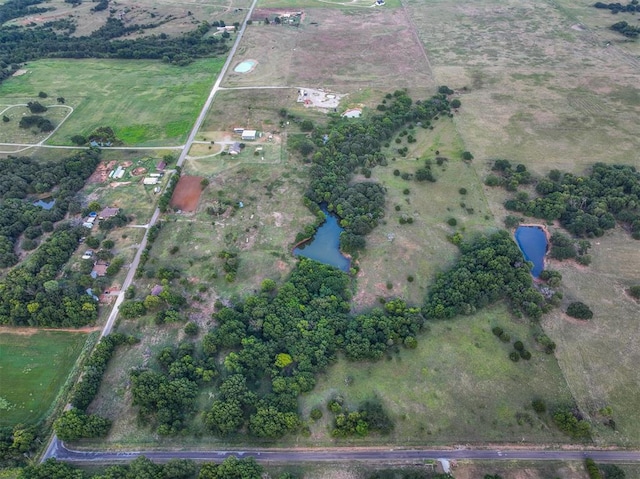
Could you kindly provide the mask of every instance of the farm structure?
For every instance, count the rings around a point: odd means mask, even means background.
[[[244,130],[241,136],[242,140],[252,141],[257,139],[257,131],[255,130]]]
[[[98,215],[98,219],[102,220],[110,218],[117,215],[119,213],[120,209],[115,207],[105,207]]]

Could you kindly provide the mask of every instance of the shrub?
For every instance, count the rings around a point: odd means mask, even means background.
[[[312,409],[310,413],[310,418],[315,421],[316,421],[322,418],[323,414],[321,409],[317,407],[316,407]]]
[[[410,190],[408,189],[404,189],[403,192],[404,195],[408,195],[410,194]]]
[[[467,193],[467,189],[465,188],[460,188],[459,190],[459,194],[464,195],[468,194]]]
[[[447,221],[447,223],[451,226],[456,226],[457,224],[457,220],[454,218],[449,218]]]
[[[412,282],[414,281],[414,276],[410,275],[408,276],[407,277],[407,281],[411,283]]]
[[[186,334],[190,336],[196,336],[198,333],[199,329],[198,324],[192,321],[190,322],[189,322],[185,325],[184,330],[185,334]]]
[[[470,161],[474,159],[474,156],[468,151],[464,151],[462,154],[462,159],[466,161]]]
[[[526,350],[521,350],[523,351],[519,351],[519,354],[522,359],[526,360],[530,360],[532,355],[531,354],[530,352]]]
[[[517,340],[514,344],[514,349],[518,351],[522,351],[524,350],[524,346],[522,342],[522,341]]]
[[[640,299],[640,285],[633,285],[635,286],[631,286],[628,291],[631,296],[637,299]]]
[[[517,351],[513,351],[509,354],[509,358],[514,362],[518,362],[520,358],[520,356],[518,352]]]
[[[570,316],[578,319],[582,319],[587,320],[593,318],[593,313],[587,305],[581,302],[572,302],[568,307],[566,313]]]
[[[544,400],[538,398],[533,400],[532,401],[532,407],[535,412],[539,414],[542,414],[546,412],[546,405],[544,401]]]
[[[501,327],[497,326],[496,325],[493,329],[492,327],[492,331],[495,336],[500,337],[504,331],[503,330]]]
[[[511,339],[510,335],[508,333],[504,332],[502,332],[499,337],[500,340],[505,343],[510,341]]]

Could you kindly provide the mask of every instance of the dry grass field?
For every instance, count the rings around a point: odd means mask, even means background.
[[[250,59],[258,60],[258,64],[252,72],[244,74],[232,73],[223,81],[223,86],[260,86],[264,85],[323,88],[331,89],[339,93],[348,93],[364,88],[395,89],[405,87],[434,85],[430,69],[422,49],[411,29],[409,19],[402,9],[379,10],[375,9],[362,9],[355,12],[318,8],[306,10],[301,26],[297,28],[280,25],[266,25],[254,22],[247,30],[237,54],[237,60]]]

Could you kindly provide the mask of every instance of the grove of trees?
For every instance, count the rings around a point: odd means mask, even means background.
[[[410,308],[400,299],[387,301],[382,308],[377,308],[365,314],[350,315],[351,281],[348,275],[332,267],[302,258],[284,285],[275,289],[273,282],[265,282],[262,292],[249,297],[231,307],[222,307],[214,316],[217,326],[205,335],[200,344],[185,342],[173,348],[164,348],[156,358],[156,368],[132,371],[134,405],[139,406],[142,418],[156,425],[161,434],[175,434],[181,431],[196,409],[195,399],[200,388],[216,381],[218,392],[205,417],[205,425],[213,434],[222,436],[244,432],[260,438],[275,438],[297,429],[301,424],[297,401],[298,395],[311,390],[315,384],[315,374],[325,370],[334,361],[340,351],[353,360],[376,360],[381,358],[390,346],[404,344],[408,338],[414,339],[422,328],[423,320],[418,308]]]
[[[526,192],[521,192],[505,202],[505,207],[509,210],[550,221],[559,220],[563,227],[577,237],[587,237],[602,236],[606,230],[614,228],[617,222],[636,239],[640,239],[640,174],[634,166],[595,163],[588,176],[578,176],[552,169],[547,177],[535,181],[535,190],[538,196],[531,199]],[[492,169],[500,175],[490,175],[486,181],[489,186],[502,185],[515,192],[519,184],[534,182],[525,169],[521,173],[527,173],[526,180],[518,176],[518,171],[524,165],[520,165],[514,170],[508,160],[497,160]]]

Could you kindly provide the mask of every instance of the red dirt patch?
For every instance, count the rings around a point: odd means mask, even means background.
[[[179,209],[186,212],[195,212],[202,190],[200,183],[204,177],[196,176],[182,176],[178,182],[170,202],[171,207],[175,209]]]
[[[143,167],[136,167],[131,173],[132,176],[138,176],[143,174],[146,173],[147,169]]]
[[[93,174],[89,177],[88,182],[92,184],[105,182],[107,180],[109,173],[117,163],[116,161],[109,161],[108,163],[104,162],[101,162],[96,169]]]
[[[127,161],[129,160],[122,162],[120,166],[124,168],[130,167],[133,163],[132,161]]]

